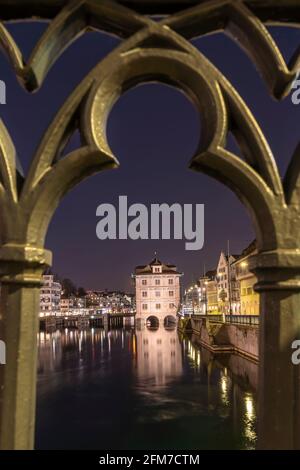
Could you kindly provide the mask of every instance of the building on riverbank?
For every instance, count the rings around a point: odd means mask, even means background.
[[[254,274],[250,272],[249,267],[249,258],[257,253],[256,242],[257,241],[253,241],[248,247],[244,249],[241,255],[234,263],[236,274],[237,279],[240,284],[240,292],[241,314],[244,315],[259,315],[259,294],[254,291],[254,286],[257,282],[257,278]]]
[[[210,314],[215,314],[219,313],[218,296],[218,286],[216,276],[216,270],[211,270],[206,273],[206,278],[205,289],[206,305],[207,313]]]
[[[43,283],[40,292],[40,317],[51,316],[56,316],[61,315],[61,303],[62,287],[60,283],[56,282],[53,275],[43,275],[42,279]]]
[[[259,294],[254,291],[254,286],[257,281],[256,277],[249,269],[249,258],[257,253],[256,239],[244,249],[240,255],[232,255],[228,256],[222,251],[219,257],[217,268],[214,270],[208,271],[198,279],[197,283],[190,286],[185,289],[182,308],[183,313],[187,315],[195,314],[203,315],[208,314],[241,315],[259,315]]]
[[[162,263],[156,256],[149,264],[136,267],[133,276],[135,281],[136,297],[136,318],[137,324],[144,325],[148,322],[152,324],[164,324],[168,317],[176,322],[176,316],[180,306],[180,277],[183,275],[177,269],[175,265]]]
[[[98,300],[98,306],[102,313],[133,313],[135,309],[135,302],[134,295],[121,291],[109,291],[105,290],[105,291],[100,292]]]
[[[185,289],[183,299],[183,312],[181,312],[185,315],[200,314],[202,313],[201,297],[199,285],[200,284],[196,283]]]
[[[239,258],[239,255],[225,255],[223,250],[220,255],[219,260],[216,271],[216,276],[218,295],[218,306],[220,312],[227,315],[231,314],[235,315],[240,313],[240,287],[238,279],[237,281],[235,261]]]

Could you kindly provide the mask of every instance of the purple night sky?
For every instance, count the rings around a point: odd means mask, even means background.
[[[221,250],[225,248],[229,238],[232,252],[238,253],[253,239],[254,233],[247,213],[234,194],[219,183],[204,175],[188,170],[188,163],[198,143],[201,121],[193,106],[185,96],[175,89],[157,84],[146,84],[126,93],[115,105],[108,123],[108,141],[121,164],[119,169],[103,172],[85,181],[67,195],[56,212],[48,231],[46,247],[52,250],[54,255],[53,270],[62,277],[70,277],[78,285],[98,289],[132,289],[130,275],[136,265],[147,263],[152,259],[155,250],[163,261],[176,264],[185,274],[184,285],[201,275],[204,262],[207,270],[215,267]],[[7,104],[0,107],[1,116],[8,128],[14,141],[25,171],[42,135],[59,108],[74,88],[93,66],[118,44],[118,39],[102,33],[88,33],[69,48],[51,70],[40,91],[31,96],[25,92],[17,82],[11,67],[4,55],[0,55],[0,79],[7,83]],[[129,204],[139,202],[148,205],[152,203],[205,203],[205,245],[202,251],[185,251],[184,241],[112,241],[99,241],[96,236],[96,207],[104,202],[117,204],[118,195],[127,195]],[[293,105],[289,96],[283,103],[277,103],[269,96],[265,85],[248,58],[229,38],[219,34],[194,41],[195,46],[210,58],[233,83],[250,107],[265,133],[282,172],[284,171],[299,140],[299,119],[300,107]],[[47,26],[43,23],[11,24],[8,28],[27,57],[36,41]],[[269,28],[286,59],[290,57],[299,43],[300,31],[283,28]],[[72,145],[79,145],[75,138]],[[228,147],[235,145],[229,142]]]

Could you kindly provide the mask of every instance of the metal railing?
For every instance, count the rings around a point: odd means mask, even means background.
[[[259,324],[259,316],[257,315],[225,315],[225,323],[245,325],[256,326],[260,325]],[[195,320],[198,319],[207,319],[211,321],[211,322],[224,323],[224,316],[221,314],[202,315],[198,314],[195,314],[190,317]]]
[[[209,315],[201,314],[194,314],[190,317],[193,319],[208,319],[211,321],[219,322],[223,322],[223,318],[222,314],[207,314]]]
[[[225,321],[226,323],[247,325],[256,326],[260,325],[259,324],[259,316],[257,315],[225,315]]]

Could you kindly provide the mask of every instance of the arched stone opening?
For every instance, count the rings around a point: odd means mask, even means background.
[[[159,328],[159,320],[156,316],[152,315],[147,318],[146,323],[147,328],[150,329],[155,330]]]
[[[164,319],[164,327],[167,329],[174,329],[176,326],[176,322],[177,324],[176,318],[172,315],[167,315]]]

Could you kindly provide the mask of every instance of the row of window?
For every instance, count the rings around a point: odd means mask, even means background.
[[[254,293],[253,288],[251,287],[246,287],[248,288],[243,288],[242,291],[242,296],[251,295]]]
[[[59,296],[61,295],[61,291],[59,290],[45,290],[43,289],[40,291],[41,295],[52,295]]]
[[[219,289],[227,289],[227,283],[223,283],[225,284],[221,283],[219,286]]]
[[[142,291],[142,297],[148,297],[148,292],[146,291]],[[160,297],[161,296],[161,292],[160,291],[156,291],[155,294],[156,297]],[[173,297],[174,295],[174,291],[169,291],[169,297]]]
[[[173,359],[174,357],[175,359],[176,353],[175,351],[171,351],[170,354],[170,355]],[[144,352],[144,357],[145,359],[149,359],[149,354],[148,352]],[[161,358],[162,356],[162,351],[158,351],[157,353],[157,357]]]
[[[170,338],[170,344],[175,344],[176,342],[175,338]],[[144,339],[143,342],[144,345],[148,345],[149,344],[149,340],[148,339]],[[162,344],[162,340],[161,339],[157,339],[157,342],[156,340],[157,345],[161,345]]]
[[[241,313],[245,315],[258,315],[259,313],[259,302],[257,301],[253,301],[255,302],[242,302],[241,309],[242,309]]]
[[[170,278],[168,280],[168,284],[171,285],[175,284],[174,283],[174,280]],[[142,279],[142,285],[147,285],[147,279]],[[160,285],[160,279],[155,279],[155,285]]]
[[[158,302],[155,306],[156,311],[161,309],[161,304],[159,303]],[[142,310],[148,310],[148,304],[142,304]],[[169,308],[171,309],[175,308],[175,304],[173,303],[169,303]]]
[[[45,310],[52,310],[51,306],[40,306],[40,308],[42,311]],[[55,308],[59,309],[59,305],[55,304],[52,304],[52,307],[57,307]]]

